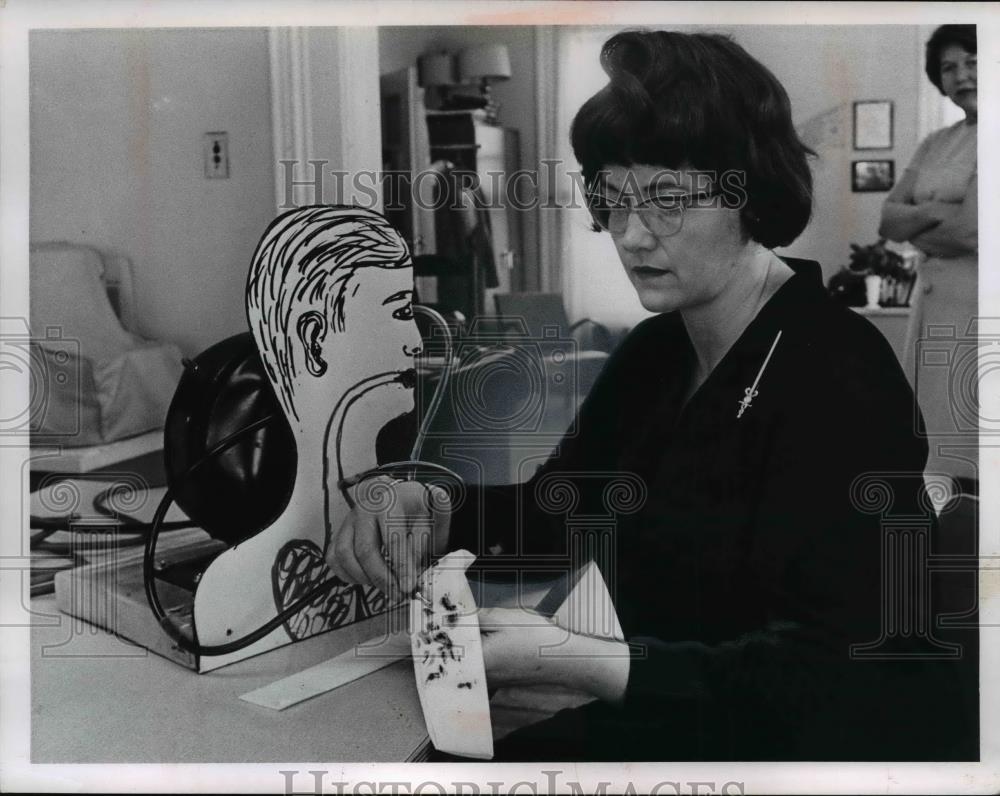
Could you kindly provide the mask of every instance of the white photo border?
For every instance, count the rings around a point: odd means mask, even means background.
[[[56,2],[52,0],[5,0],[0,11],[0,318],[27,315],[28,204],[29,188],[27,39],[29,30],[41,28],[206,27],[301,25],[508,24],[553,25],[568,24],[669,26],[695,24],[759,25],[782,24],[931,24],[977,22],[982,70],[980,116],[984,142],[1000,140],[1000,102],[997,97],[1000,56],[1000,23],[987,4],[842,4],[801,2],[696,4],[692,3],[442,2],[276,2],[210,0],[206,2]],[[550,781],[542,771],[561,770],[557,783],[581,782],[585,792],[608,780],[608,792],[646,792],[658,783],[742,782],[746,793],[997,792],[1000,781],[1000,571],[984,569],[980,581],[982,762],[974,764],[797,763],[527,764],[350,764],[297,761],[260,765],[33,765],[30,760],[30,675],[27,629],[16,624],[21,578],[0,575],[0,791],[169,792],[284,792],[283,770],[328,770],[329,781],[478,783],[483,792],[502,792],[489,783],[535,782],[539,791]],[[11,532],[28,485],[19,482],[28,451],[26,439],[0,446],[0,505],[3,511],[0,560],[19,556],[21,539]],[[1000,443],[981,437],[981,557],[1000,559]],[[1000,267],[980,269],[980,315],[1000,321]],[[0,377],[0,404],[26,406],[27,381],[4,372]],[[1000,224],[980,226],[981,263],[1000,264]],[[1000,417],[1000,390],[979,392],[984,417]],[[1000,175],[995,147],[983,146],[979,166],[986,175]],[[981,194],[983,218],[1000,209],[995,191]],[[981,380],[989,374],[981,364]]]

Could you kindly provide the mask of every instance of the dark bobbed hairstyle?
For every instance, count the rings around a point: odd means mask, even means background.
[[[941,93],[945,94],[942,86],[940,61],[943,50],[952,45],[958,45],[970,54],[977,54],[977,34],[975,25],[946,24],[937,28],[927,42],[925,52],[925,72],[932,83]]]
[[[656,31],[628,31],[614,35],[602,48],[601,62],[611,81],[580,108],[571,125],[571,142],[588,187],[592,187],[600,171],[607,166],[645,164],[672,169],[743,173],[746,200],[741,209],[743,234],[769,248],[789,244],[805,229],[812,212],[812,178],[806,155],[815,155],[799,138],[793,126],[788,94],[772,73],[726,35]]]

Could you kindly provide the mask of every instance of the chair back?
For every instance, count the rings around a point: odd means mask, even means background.
[[[937,526],[932,553],[936,556],[948,556],[954,560],[956,567],[951,571],[943,571],[938,574],[936,612],[969,618],[977,611],[977,596],[978,574],[974,566],[978,556],[978,523],[979,505],[977,497],[963,492],[952,497],[941,508],[937,518]],[[955,622],[944,619],[943,624],[954,626]]]
[[[570,336],[572,330],[560,293],[499,293],[494,296],[497,314],[503,317],[514,334],[525,334],[537,338],[551,336],[551,327],[558,328],[558,337],[564,339]],[[516,327],[523,321],[523,333]],[[546,327],[550,329],[549,335],[543,334]]]
[[[944,759],[979,759],[979,658],[980,636],[979,628],[978,549],[979,502],[975,494],[970,494],[963,489],[942,506],[938,516],[936,534],[932,544],[932,553],[943,565],[941,571],[932,573],[931,603],[935,620],[934,637],[941,642],[960,645],[962,655],[957,663],[959,704],[951,706],[958,712],[947,722],[948,740],[953,746],[953,756]]]
[[[119,355],[136,345],[134,339],[122,322],[121,311],[128,298],[121,288],[128,285],[127,269],[120,258],[105,258],[104,253],[92,246],[63,242],[33,243],[30,248],[30,296],[32,333],[35,339],[43,341],[56,330],[61,338],[73,340],[79,344],[81,354],[94,359],[104,359]]]

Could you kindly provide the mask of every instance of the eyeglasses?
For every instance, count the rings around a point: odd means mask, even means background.
[[[621,235],[626,231],[630,213],[635,212],[646,229],[657,237],[667,237],[677,234],[682,227],[685,209],[693,205],[704,206],[702,203],[718,195],[718,191],[700,192],[692,194],[666,193],[652,196],[638,203],[629,197],[627,201],[615,200],[600,191],[592,191],[587,194],[589,210],[594,221],[600,228],[609,232],[613,235]]]

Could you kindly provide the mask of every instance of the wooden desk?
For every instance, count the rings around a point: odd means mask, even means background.
[[[375,618],[249,659],[202,676],[58,612],[53,595],[32,599],[37,624],[31,631],[31,677],[32,699],[31,752],[32,763],[249,763],[301,761],[407,761],[425,752],[427,739],[410,660],[401,661],[348,685],[279,712],[241,701],[238,696],[325,660],[377,634],[385,627],[386,618]]]

